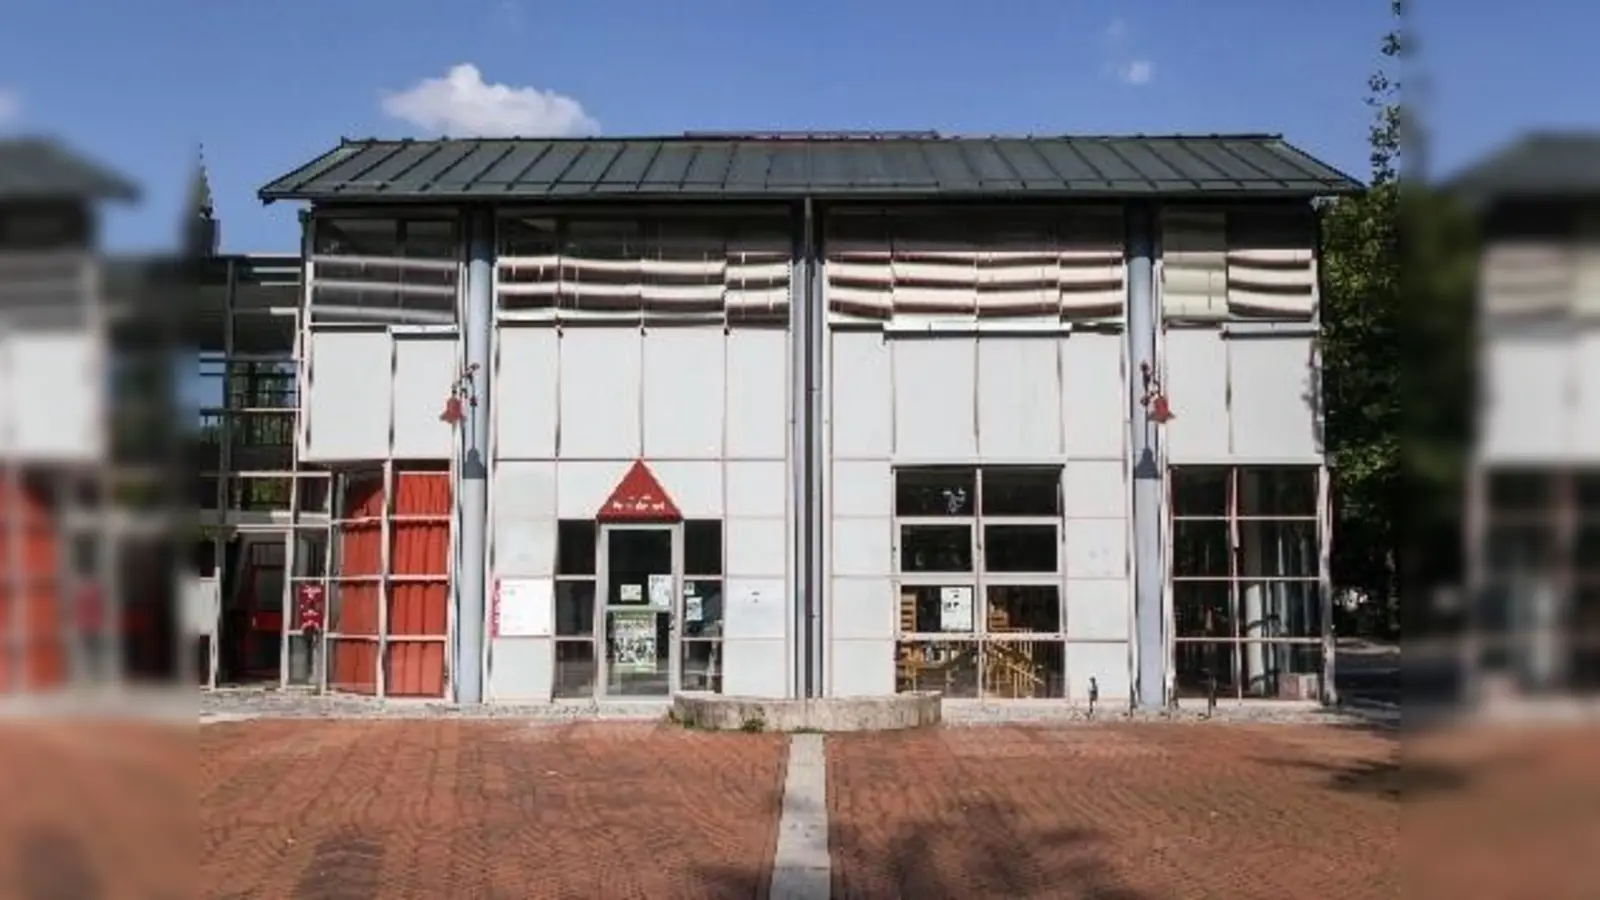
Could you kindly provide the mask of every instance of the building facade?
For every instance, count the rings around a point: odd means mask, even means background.
[[[1330,667],[1327,484],[1318,399],[1316,199],[1359,186],[1275,137],[964,139],[919,135],[746,135],[658,139],[348,142],[262,189],[263,199],[308,201],[301,299],[295,318],[293,446],[278,580],[268,582],[290,639],[280,650],[287,682],[292,642],[307,641],[320,661],[295,675],[334,690],[505,703],[661,697],[686,689],[763,696],[852,696],[935,689],[952,698],[1162,704],[1181,697],[1326,699]]]
[[[1480,379],[1478,424],[1467,495],[1468,599],[1462,624],[1463,699],[1474,703],[1491,693],[1548,694],[1575,691],[1591,695],[1600,687],[1600,134],[1534,134],[1513,143],[1463,171],[1450,187],[1474,215],[1482,241],[1476,314]]]

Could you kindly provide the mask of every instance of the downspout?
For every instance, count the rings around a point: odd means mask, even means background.
[[[472,210],[464,219],[468,242],[468,262],[461,329],[466,378],[471,386],[462,435],[457,507],[458,563],[456,570],[456,610],[453,679],[455,702],[466,706],[483,703],[483,666],[487,608],[487,460],[491,406],[489,370],[493,331],[494,218],[488,210]]]
[[[1155,215],[1149,203],[1133,203],[1126,208],[1128,384],[1128,411],[1134,545],[1134,587],[1136,654],[1135,700],[1139,709],[1157,710],[1166,706],[1166,634],[1164,609],[1165,563],[1162,550],[1162,474],[1159,426],[1150,419],[1142,401],[1145,391],[1141,371],[1160,372],[1156,354],[1161,315],[1156,302],[1153,278],[1155,243]]]

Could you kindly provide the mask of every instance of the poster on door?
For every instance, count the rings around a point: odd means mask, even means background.
[[[673,590],[673,578],[671,574],[653,574],[648,577],[648,592],[649,604],[653,609],[668,611],[672,610]]]
[[[611,616],[610,637],[612,648],[612,668],[617,671],[634,672],[653,672],[657,669],[656,624],[656,612],[612,611]]]
[[[940,591],[940,627],[943,632],[961,632],[970,631],[974,628],[973,607],[973,593],[971,587],[942,587]]]

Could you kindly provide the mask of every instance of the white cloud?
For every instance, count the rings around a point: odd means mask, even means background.
[[[1145,85],[1150,82],[1154,74],[1154,64],[1148,59],[1136,59],[1123,64],[1119,70],[1119,76],[1124,83],[1135,86]]]
[[[1150,83],[1155,73],[1155,66],[1152,60],[1134,55],[1131,45],[1129,27],[1124,19],[1118,18],[1108,24],[1102,35],[1106,54],[1105,70],[1124,84],[1137,87]]]
[[[22,98],[20,92],[0,86],[0,124],[6,124],[20,117],[22,108]]]
[[[553,137],[591,134],[599,131],[599,124],[589,116],[576,99],[552,91],[531,87],[515,87],[502,83],[486,83],[475,64],[458,64],[443,77],[424,79],[409,89],[383,97],[382,108],[386,114],[430,132],[473,137],[523,136],[528,137]]]

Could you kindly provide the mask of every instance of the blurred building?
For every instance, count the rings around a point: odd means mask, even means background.
[[[112,513],[138,505],[135,467],[114,465],[120,440],[114,388],[121,376],[118,335],[136,311],[123,303],[126,272],[147,266],[110,266],[98,253],[97,222],[101,202],[135,200],[139,192],[127,180],[50,139],[25,138],[0,141],[0,692],[35,691],[109,680],[148,669],[160,628],[146,614],[160,600],[130,589],[136,515]]]
[[[1451,187],[1477,214],[1483,245],[1478,307],[1480,408],[1468,507],[1469,611],[1463,661],[1472,700],[1494,691],[1531,694],[1600,688],[1600,134],[1536,134],[1523,138],[1461,173]]]
[[[1142,703],[1329,697],[1328,483],[1319,413],[1317,224],[1312,200],[1360,187],[1275,136],[967,139],[925,134],[751,134],[593,140],[347,141],[263,188],[264,200],[308,202],[301,258],[215,257],[206,274],[204,518],[214,532],[213,684],[256,678],[366,694],[528,702],[660,697],[681,689],[772,696],[847,696],[933,688],[949,696]]]

